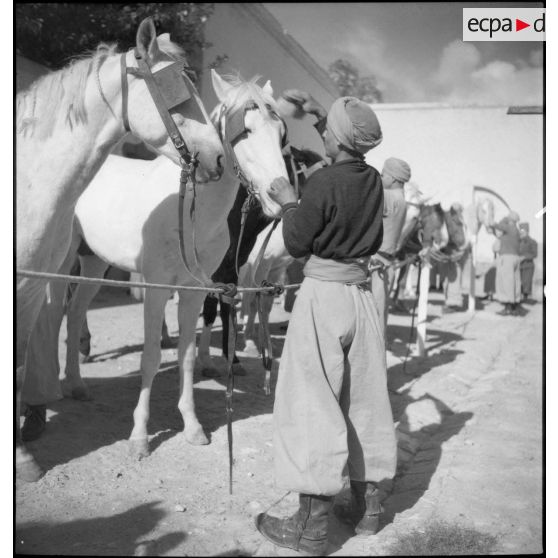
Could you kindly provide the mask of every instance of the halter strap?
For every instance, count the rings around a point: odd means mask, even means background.
[[[136,59],[142,76],[148,88],[157,109],[174,146],[177,150],[186,164],[189,164],[196,155],[192,156],[174,120],[165,105],[165,101],[156,83],[148,63],[146,62],[137,49],[134,49],[134,55]]]
[[[128,112],[128,87],[127,74],[126,55],[127,54],[123,53],[120,58],[121,66],[121,78],[122,100],[122,118],[124,127],[127,132],[132,132],[129,125]]]
[[[246,176],[242,169],[234,152],[234,145],[245,132],[244,121],[245,112],[250,109],[258,107],[257,103],[248,101],[242,107],[228,113],[229,108],[224,102],[220,109],[216,126],[220,138],[232,161],[235,174],[243,186],[248,190],[249,194],[254,195],[254,189],[253,184]],[[285,129],[282,139],[282,149],[286,147],[288,143],[288,134],[286,122],[282,118],[278,116],[282,123]],[[223,127],[222,119],[228,115],[231,122],[237,126],[230,126],[230,122]],[[273,112],[269,105],[265,105],[267,109]],[[231,127],[238,129],[231,132]]]

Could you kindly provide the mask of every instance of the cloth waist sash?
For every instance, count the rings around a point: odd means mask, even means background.
[[[311,255],[304,267],[303,272],[305,276],[324,281],[333,281],[345,283],[358,283],[366,280],[368,275],[367,266],[368,262],[368,258],[364,258],[340,260],[326,259]]]

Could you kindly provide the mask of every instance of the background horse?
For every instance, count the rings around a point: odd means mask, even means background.
[[[125,66],[135,67],[134,53],[118,54],[114,46],[101,45],[93,55],[75,61],[64,69],[46,75],[16,97],[17,201],[17,236],[16,259],[18,268],[33,271],[56,272],[62,263],[70,243],[75,204],[114,146],[126,133],[123,118],[123,110],[127,111],[130,127],[137,136],[178,163],[178,155],[141,75],[121,73],[121,56],[125,57]],[[45,281],[20,277],[16,285],[17,328],[16,368],[17,372],[16,441],[16,459],[18,475],[27,480],[35,480],[42,473],[31,456],[19,442],[19,398],[25,374],[24,365],[29,339],[45,296]],[[200,152],[199,181],[218,179],[222,174],[221,161],[223,151],[216,133],[210,125],[193,120],[191,116],[201,109],[188,102],[173,108],[173,116],[189,148]],[[138,54],[155,72],[184,57],[181,49],[166,37],[157,39],[152,19],[147,18],[138,27],[136,46]],[[124,80],[128,86],[127,99],[122,94]]]
[[[152,161],[131,160],[112,155],[77,204],[74,245],[84,238],[95,255],[81,258],[82,274],[100,278],[108,265],[143,274],[146,281],[174,285],[199,286],[199,278],[187,271],[181,259],[178,240],[176,215],[178,174],[175,167],[162,157]],[[226,174],[219,185],[204,184],[200,187],[196,199],[195,222],[189,212],[185,210],[183,226],[185,238],[193,239],[195,226],[196,250],[200,270],[208,276],[214,272],[225,254],[230,239],[225,219],[234,201],[239,184],[233,165],[235,161],[261,204],[265,214],[273,218],[279,214],[280,208],[269,196],[268,187],[274,179],[287,174],[281,151],[281,141],[285,131],[283,122],[277,117],[269,81],[262,89],[253,81],[245,82],[238,79],[230,84],[212,71],[213,85],[220,103],[213,113],[219,120],[219,129],[226,130],[232,120],[240,119],[242,132],[231,142],[224,140],[227,156]],[[141,457],[148,454],[147,428],[151,387],[160,363],[160,338],[165,306],[173,290],[146,289],[144,305],[144,327],[145,339],[141,362],[142,386],[138,403],[134,412],[134,426],[130,438],[137,455]],[[184,437],[191,444],[207,444],[208,440],[196,416],[193,395],[193,377],[195,358],[195,329],[205,292],[180,290],[178,312],[179,331],[178,360],[180,376],[180,395],[178,406],[184,421]],[[79,335],[87,307],[98,289],[96,285],[79,284],[73,296],[68,311],[68,344],[65,375],[75,390],[86,390],[79,374]],[[230,138],[225,131],[222,137]]]
[[[464,271],[469,261],[471,245],[471,236],[468,229],[463,212],[463,206],[459,203],[454,203],[447,212],[443,212],[449,239],[447,245],[441,249],[436,261],[444,291],[444,311],[463,310],[463,296],[468,281]]]
[[[271,234],[272,220],[266,217],[257,203],[249,206],[242,237],[240,239],[241,219],[241,209],[247,194],[240,190],[234,205],[228,217],[228,222],[231,241],[228,251],[218,269],[212,277],[215,281],[238,284],[243,287],[259,287],[263,281],[278,282],[283,270],[293,259],[287,252],[283,241],[281,223]],[[208,377],[217,377],[222,374],[214,365],[209,353],[211,330],[217,314],[217,307],[219,303],[222,326],[222,349],[224,358],[228,358],[228,334],[230,305],[210,295],[204,302],[203,315],[204,321],[198,349],[198,356],[202,366],[202,374]],[[310,173],[326,163],[320,155],[311,150],[290,146],[283,151],[290,182],[300,191]],[[244,292],[242,296],[242,308],[247,310],[246,319],[250,327],[244,329],[244,338],[248,351],[254,347],[255,332],[253,327],[255,316],[255,308],[253,304],[255,293]],[[269,233],[269,242],[257,269],[252,268]],[[236,353],[233,357],[233,369],[236,374],[245,374]],[[264,296],[267,315],[271,308],[272,296]],[[243,278],[239,280],[237,273],[237,264]]]
[[[405,292],[407,296],[412,296],[410,268],[412,268],[412,264],[405,261],[414,256],[426,255],[430,252],[436,253],[448,243],[448,234],[443,211],[439,203],[430,205],[426,204],[427,200],[416,185],[407,183],[405,187],[405,197],[407,204],[407,212],[405,221],[398,244],[394,262],[399,265],[394,278],[394,284],[390,289],[392,306],[398,306],[398,300],[401,283],[406,282]]]

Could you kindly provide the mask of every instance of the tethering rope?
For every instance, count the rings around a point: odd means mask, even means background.
[[[201,291],[209,293],[226,294],[228,291],[223,285],[216,285],[213,287],[189,286],[164,284],[133,281],[124,281],[69,275],[35,271],[16,269],[16,275],[23,277],[41,279],[63,282],[102,285],[114,287],[128,288],[132,287],[147,288],[183,291]],[[276,295],[278,287],[283,290],[295,289],[300,287],[301,283],[295,284],[280,285],[274,284],[267,284],[260,287],[238,287],[237,292],[262,292]],[[370,266],[369,272],[388,267],[401,267],[415,259],[414,255],[402,261],[395,261],[387,265]],[[361,283],[365,283],[369,280],[368,278]]]

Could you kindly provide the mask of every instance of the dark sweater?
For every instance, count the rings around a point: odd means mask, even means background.
[[[298,206],[290,205],[286,210],[283,217],[283,236],[287,250],[295,258],[303,257],[312,254],[322,258],[340,260],[348,258],[358,258],[372,255],[380,248],[383,235],[382,215],[383,211],[383,187],[378,171],[361,160],[355,158],[342,161],[317,171],[311,175],[306,184]]]
[[[519,245],[520,237],[518,228],[513,221],[506,217],[505,217],[498,223],[494,224],[494,228],[504,232],[500,238],[500,246],[499,255],[519,255]]]

